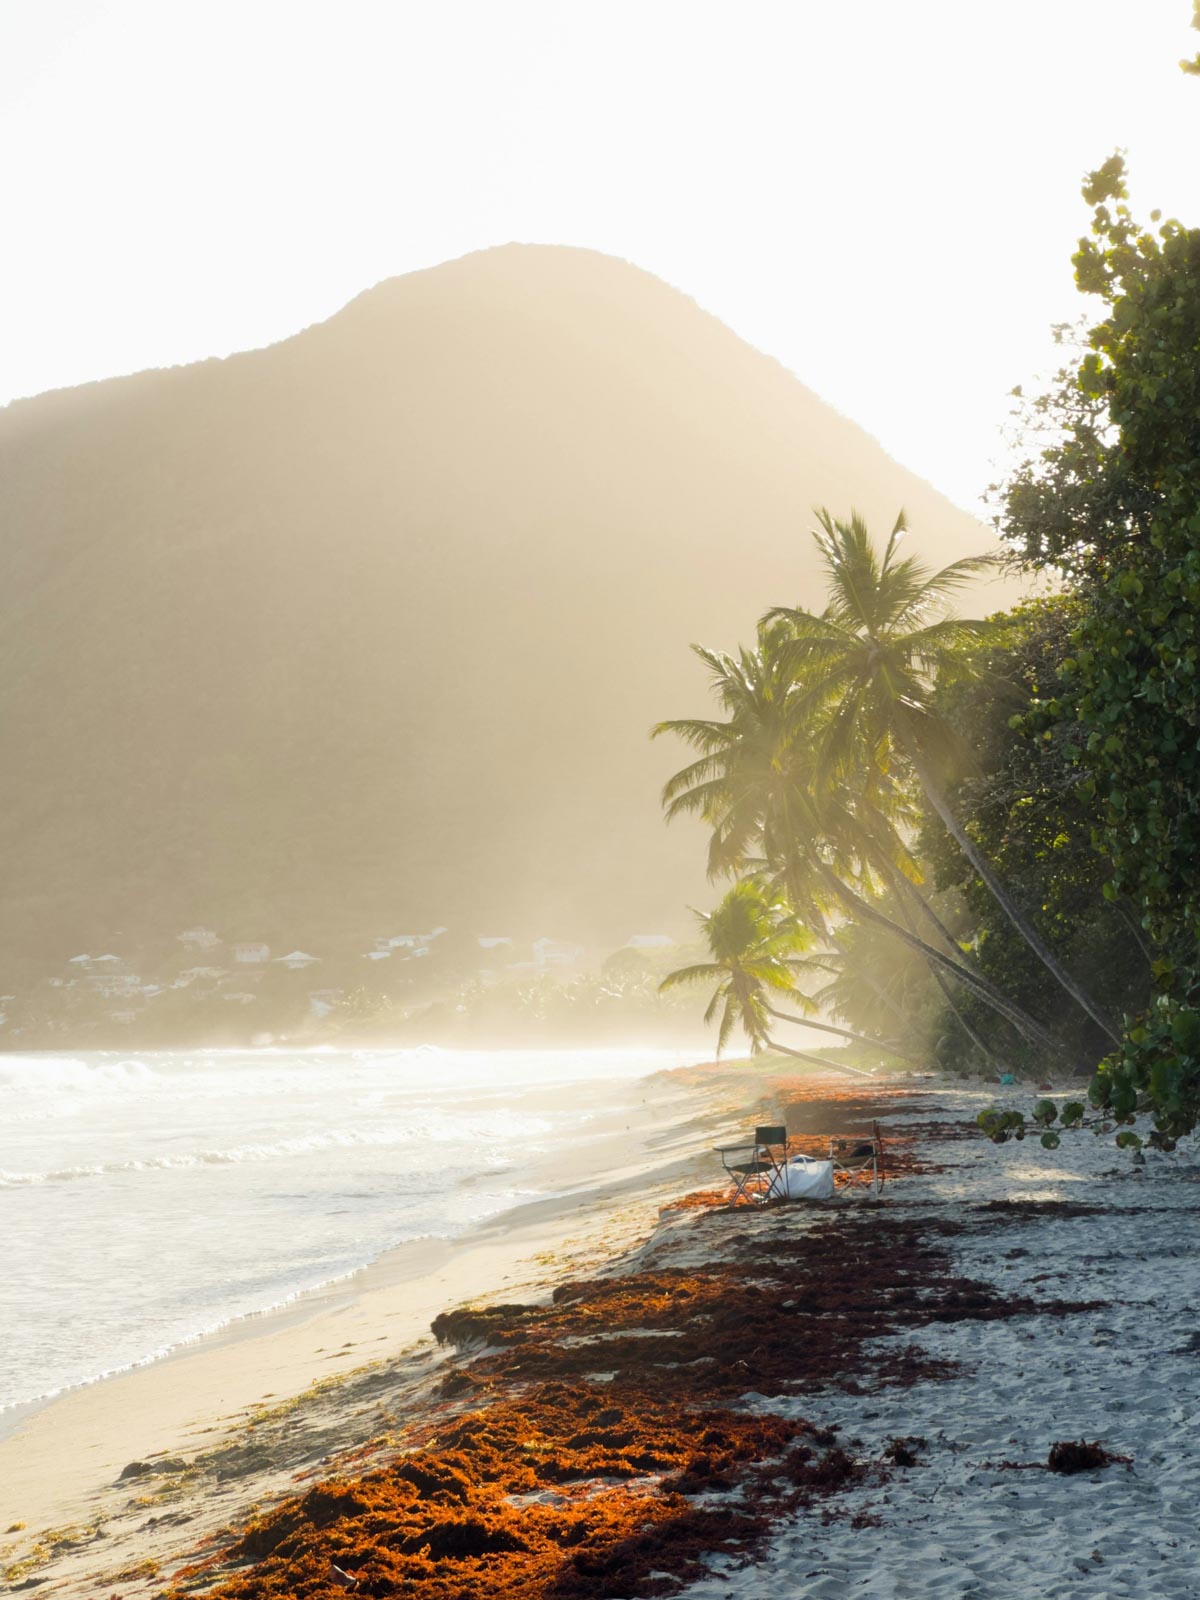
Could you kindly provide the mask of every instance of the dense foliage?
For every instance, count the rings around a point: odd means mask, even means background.
[[[1037,403],[1040,420],[1057,425],[1058,435],[1016,474],[1007,489],[1002,527],[1031,563],[1055,566],[1071,580],[1081,615],[1056,686],[1048,686],[1027,721],[1031,734],[1064,743],[1079,772],[1078,796],[1093,808],[1096,840],[1110,864],[1109,896],[1133,900],[1144,935],[1153,943],[1157,995],[1104,1066],[1092,1090],[1095,1101],[1124,1117],[1148,1103],[1166,1134],[1182,1133],[1200,1118],[1200,569],[1200,232],[1169,222],[1141,228],[1125,204],[1124,163],[1115,156],[1090,178],[1084,195],[1094,207],[1093,229],[1075,257],[1078,287],[1102,305],[1083,360]]]
[[[996,621],[996,629],[979,651],[975,673],[938,691],[937,705],[973,753],[969,766],[948,781],[948,797],[979,846],[1070,972],[1084,975],[1115,1018],[1143,1009],[1150,996],[1150,952],[1128,899],[1106,895],[1108,873],[1093,844],[1094,800],[1080,795],[1081,779],[1068,729],[1060,724],[1030,736],[1022,716],[1033,699],[1053,689],[1084,612],[1079,600],[1065,595],[1025,604]],[[981,970],[1037,1016],[1052,1016],[1058,1004],[1058,984],[1017,933],[931,810],[921,828],[919,852],[940,892],[955,895],[959,936],[970,943]],[[1108,1037],[1080,1008],[1068,1008],[1059,1015],[1055,1031],[1080,1069],[1090,1069],[1108,1048]],[[973,998],[963,997],[961,1009],[980,1031],[987,1028],[987,1018]]]
[[[815,540],[830,586],[822,612],[775,608],[762,619],[755,648],[729,655],[699,648],[724,717],[664,722],[656,731],[685,739],[696,756],[665,787],[668,817],[693,812],[710,825],[709,872],[737,880],[720,907],[703,919],[712,959],[676,974],[673,982],[711,981],[717,984],[708,1015],[721,1018],[720,1045],[740,1023],[754,1050],[778,1043],[778,1021],[802,1021],[820,1005],[877,1042],[877,1052],[967,1067],[1089,1071],[1118,1034],[1119,1013],[1101,1007],[1070,964],[1083,936],[1105,949],[1100,971],[1122,976],[1104,990],[1109,1004],[1146,977],[1135,937],[1101,893],[1104,874],[1054,737],[1033,752],[1010,726],[1067,626],[1060,608],[1049,607],[986,623],[957,618],[949,604],[983,563],[973,557],[934,573],[903,549],[903,517],[880,547],[857,516],[843,523],[822,512]],[[786,991],[788,1012],[771,1002]]]
[[[887,1032],[964,1065],[1091,1068],[1105,1051],[1088,1094],[1104,1126],[1153,1113],[1151,1143],[1165,1149],[1200,1122],[1200,232],[1154,214],[1144,227],[1129,212],[1123,158],[1114,155],[1084,187],[1094,220],[1074,259],[1078,286],[1100,312],[1050,389],[1025,404],[1027,458],[1004,487],[998,525],[1027,567],[1057,572],[1065,591],[985,625],[957,620],[948,605],[973,566],[961,562],[935,575],[899,553],[902,518],[880,552],[857,517],[843,524],[823,513],[816,540],[831,586],[823,613],[776,609],[763,620],[756,648],[730,658],[703,650],[726,721],[664,723],[699,755],[666,788],[668,816],[691,810],[712,824],[712,874],[765,873],[788,918],[816,931],[831,968],[819,1000],[879,1039]],[[992,1137],[1024,1136],[1020,1113],[993,1113]],[[1053,1145],[1052,1102],[1033,1114]],[[752,1047],[766,1042],[761,1020],[748,1026]],[[1141,1139],[1126,1128],[1117,1141],[1136,1149]],[[1063,1124],[1083,1121],[1080,1103]]]

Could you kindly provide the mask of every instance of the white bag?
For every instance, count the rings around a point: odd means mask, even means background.
[[[768,1192],[768,1198],[827,1200],[834,1196],[833,1162],[829,1160],[817,1160],[800,1154],[791,1158],[773,1179]]]

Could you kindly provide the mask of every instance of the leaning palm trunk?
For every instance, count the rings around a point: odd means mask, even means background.
[[[951,1013],[971,1042],[982,1054],[984,1059],[996,1064],[999,1059],[962,1012],[946,976],[938,966],[927,962],[930,972],[941,992]],[[901,874],[895,872],[892,879],[920,910],[937,931],[947,946],[954,951],[966,962],[966,954],[959,943],[937,915],[930,903],[917,887]],[[901,906],[900,915],[910,931],[914,931],[912,922]]]
[[[937,933],[950,952],[965,964],[971,964],[967,953],[953,934],[941,920],[927,899],[914,884],[901,873],[894,870],[889,873],[889,882],[913,903]],[[906,925],[911,926],[909,919],[905,917]]]
[[[873,906],[848,886],[827,866],[821,866],[822,876],[836,895],[852,913],[890,931],[893,935],[959,980],[991,1008],[1011,1022],[1030,1043],[1050,1052],[1057,1052],[1059,1046],[1050,1033],[1019,1007],[1009,1000],[986,979],[929,944]]]
[[[839,940],[836,930],[830,923],[823,910],[814,904],[806,908],[811,925],[824,941],[846,961],[851,960],[851,953],[843,941]],[[864,972],[863,978],[879,1002],[901,1022],[905,1021],[903,1009],[870,972]],[[779,868],[780,880],[795,904],[794,885],[787,860]]]
[[[955,999],[949,983],[941,971],[936,969],[931,969],[934,978],[952,1014],[971,1042],[981,1053],[985,1060],[997,1064],[998,1058],[966,1018]]]
[[[1010,922],[1062,987],[1115,1044],[1120,1044],[1120,1034],[1098,1005],[1065,969],[1011,898],[961,824],[938,787],[912,738],[905,737],[904,746],[926,797]]]
[[[971,1042],[980,1051],[985,1059],[995,1064],[998,1059],[995,1054],[971,1025],[960,1009],[949,982],[939,966],[928,961],[929,971],[937,984],[950,1011]],[[937,928],[947,943],[958,949],[958,943],[941,922],[923,895],[906,879],[898,875],[900,882]],[[913,932],[912,923],[901,902],[900,914],[906,926]]]
[[[883,1052],[916,1067],[925,1065],[888,1043],[839,1026],[783,1012],[770,1005],[765,1005],[764,1009],[772,1016],[780,1020],[832,1034]]]
[[[1147,943],[1135,918],[1131,913],[1126,902],[1118,901],[1118,912],[1122,921],[1128,929],[1146,962],[1147,967],[1152,971],[1155,957],[1150,947]]]
[[[770,1049],[793,1058],[809,1062],[834,1071],[840,1071],[863,1076],[873,1076],[869,1070],[853,1067],[843,1063],[836,1063],[822,1057],[783,1045],[772,1039],[767,1038],[762,1041]]]

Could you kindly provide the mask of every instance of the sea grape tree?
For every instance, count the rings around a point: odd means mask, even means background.
[[[1074,258],[1078,287],[1102,307],[1081,361],[1040,404],[1042,415],[1059,421],[1059,437],[1016,472],[1006,489],[1001,527],[1031,564],[1058,566],[1084,601],[1083,615],[1054,691],[1036,703],[1025,722],[1030,734],[1066,733],[1078,768],[1080,796],[1094,805],[1096,840],[1111,867],[1107,895],[1132,899],[1153,949],[1156,993],[1148,1010],[1127,1029],[1119,1047],[1102,1065],[1089,1093],[1094,1106],[1123,1121],[1140,1109],[1153,1113],[1159,1138],[1173,1139],[1200,1121],[1200,232],[1152,214],[1150,226],[1137,224],[1128,206],[1123,159],[1116,155],[1089,177],[1083,193],[1093,208],[1092,230]]]

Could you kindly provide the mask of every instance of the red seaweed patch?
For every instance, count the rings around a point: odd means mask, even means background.
[[[330,1478],[250,1523],[234,1546],[177,1575],[174,1597],[205,1588],[215,1600],[331,1600],[348,1592],[426,1600],[592,1600],[672,1595],[702,1574],[713,1555],[748,1557],[787,1510],[820,1502],[919,1464],[920,1440],[893,1440],[878,1462],[858,1459],[830,1432],[794,1416],[738,1408],[742,1395],[792,1396],[834,1384],[853,1394],[949,1374],[909,1339],[878,1340],[940,1322],[1076,1310],[1070,1303],[1003,1298],[990,1286],[953,1274],[939,1230],[875,1212],[825,1217],[808,1229],[775,1226],[782,1213],[756,1208],[697,1213],[687,1225],[724,1259],[693,1268],[649,1268],[560,1284],[549,1304],[466,1307],[436,1319],[436,1335],[463,1354],[441,1383],[442,1402],[428,1415],[411,1419],[400,1454],[370,1473]]]
[[[1046,1465],[1049,1471],[1065,1475],[1100,1469],[1115,1464],[1130,1465],[1132,1460],[1129,1456],[1110,1452],[1097,1441],[1057,1441],[1050,1448]]]

